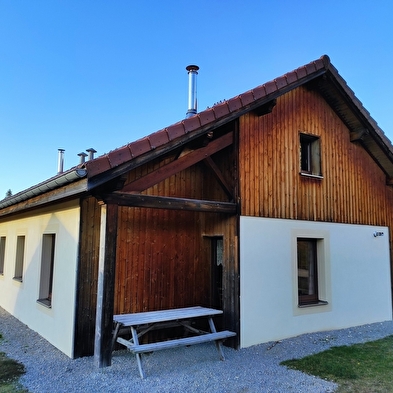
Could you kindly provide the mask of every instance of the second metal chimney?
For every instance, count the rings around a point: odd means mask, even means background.
[[[190,65],[186,67],[187,72],[188,70],[189,80],[188,101],[188,110],[186,114],[186,118],[190,117],[196,114],[197,112],[197,93],[196,95],[197,90],[196,77],[198,73],[199,67],[195,65]]]
[[[58,174],[59,174],[63,173],[64,161],[64,149],[58,149]]]
[[[94,159],[94,153],[98,152],[93,148],[90,148],[85,150],[89,153],[89,161]]]

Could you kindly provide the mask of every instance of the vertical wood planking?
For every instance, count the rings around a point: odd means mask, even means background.
[[[242,215],[347,223],[379,225],[386,220],[386,208],[392,204],[391,193],[386,193],[385,175],[360,144],[350,142],[349,131],[320,95],[301,86],[279,98],[273,112],[259,118],[251,112],[240,117],[239,145],[239,163]],[[321,157],[323,179],[308,178],[299,174],[299,132],[320,136],[321,145]]]

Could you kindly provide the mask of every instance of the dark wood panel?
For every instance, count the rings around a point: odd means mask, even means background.
[[[81,200],[81,207],[80,238],[77,278],[75,339],[74,356],[78,357],[92,355],[94,347],[96,311],[97,291],[98,269],[99,245],[100,211],[97,201],[91,197]]]

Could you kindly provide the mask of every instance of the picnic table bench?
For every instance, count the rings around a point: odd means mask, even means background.
[[[236,332],[226,331],[217,332],[213,320],[213,316],[220,315],[224,311],[197,306],[195,307],[182,308],[166,310],[114,315],[114,319],[115,327],[112,342],[112,349],[116,341],[125,346],[136,355],[139,372],[142,380],[145,376],[143,369],[141,354],[176,347],[193,345],[213,341],[215,342],[221,360],[225,359],[222,348],[222,341],[227,338],[235,336]],[[183,326],[186,330],[196,335],[187,337],[143,344],[139,344],[139,338],[151,330],[159,328],[164,328],[177,325]],[[210,332],[203,331],[192,326],[193,319],[207,318],[209,324]],[[120,329],[124,331],[124,328],[130,328],[132,339],[127,340],[119,336]]]

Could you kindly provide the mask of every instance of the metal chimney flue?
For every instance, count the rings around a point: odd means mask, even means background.
[[[85,158],[89,155],[84,152],[82,152],[77,155],[80,157],[80,164],[84,164],[85,162]]]
[[[64,163],[64,154],[65,150],[63,149],[58,149],[58,174],[59,174],[63,173]]]
[[[93,160],[94,158],[94,153],[98,152],[95,149],[91,148],[85,150],[89,153],[89,160]]]
[[[190,65],[185,68],[188,72],[189,79],[188,100],[188,110],[186,114],[186,118],[193,116],[197,113],[197,84],[196,77],[198,74],[199,67],[195,65]]]

